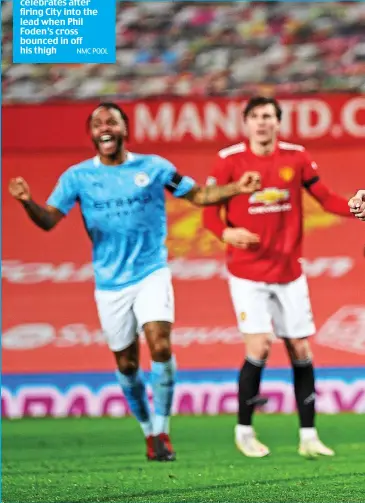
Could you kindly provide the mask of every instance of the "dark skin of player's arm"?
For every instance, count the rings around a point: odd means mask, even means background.
[[[188,200],[194,204],[198,206],[205,206],[212,205],[223,202],[241,193],[236,183],[232,183],[224,186],[206,186],[202,187],[198,186],[192,187],[194,188],[182,197]]]
[[[188,200],[198,206],[208,206],[222,203],[235,196],[242,194],[249,194],[260,188],[260,179],[258,173],[254,172],[245,172],[239,181],[230,183],[225,185],[216,185],[200,186],[196,185],[186,194],[182,197]]]
[[[64,216],[64,214],[54,207],[48,206],[44,207],[39,205],[32,199],[30,189],[28,184],[21,176],[16,178],[12,178],[9,183],[9,192],[23,207],[30,219],[40,228],[46,231],[51,230]]]
[[[57,209],[51,206],[42,207],[32,200],[31,199],[26,201],[20,201],[26,212],[30,218],[37,226],[46,231],[50,231],[64,218],[64,214]]]

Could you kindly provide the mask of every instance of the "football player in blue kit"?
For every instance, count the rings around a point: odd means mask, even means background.
[[[174,392],[176,363],[172,352],[170,336],[174,315],[174,297],[165,243],[167,232],[167,221],[164,189],[199,206],[221,203],[236,195],[254,192],[261,185],[256,172],[245,172],[239,181],[222,186],[198,186],[191,177],[180,175],[174,165],[158,155],[142,155],[128,151],[125,145],[128,135],[128,118],[123,110],[115,103],[101,103],[90,115],[87,122],[88,131],[96,149],[96,156],[71,167],[61,175],[45,206],[38,205],[32,198],[29,186],[22,177],[10,180],[9,189],[11,195],[21,203],[29,217],[37,226],[46,231],[53,229],[69,212],[79,202],[86,230],[92,242],[92,257],[95,280],[95,298],[100,322],[108,344],[115,357],[117,369],[116,376],[132,412],[138,421],[146,439],[148,460],[173,461],[176,456],[169,437],[169,422]],[[150,411],[143,372],[139,365],[138,333],[142,330],[145,335],[151,357],[151,384],[153,395],[154,416]]]

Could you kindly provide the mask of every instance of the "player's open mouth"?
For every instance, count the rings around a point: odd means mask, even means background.
[[[115,146],[116,142],[114,137],[112,135],[106,134],[104,135],[102,135],[99,140],[99,144],[103,146],[104,148],[108,149]]]

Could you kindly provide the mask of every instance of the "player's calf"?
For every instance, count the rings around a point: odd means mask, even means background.
[[[269,448],[257,440],[255,432],[252,425],[252,417],[256,406],[262,405],[262,397],[259,396],[259,389],[262,371],[265,365],[265,360],[256,360],[251,357],[247,356],[244,364],[241,370],[239,380],[239,399],[238,422],[235,428],[235,443],[240,452],[249,457],[264,457],[270,453]]]
[[[258,441],[252,425],[252,419],[255,408],[263,404],[265,401],[259,394],[262,372],[269,354],[271,345],[271,334],[245,334],[246,350],[246,358],[239,375],[238,397],[239,401],[238,412],[238,423],[235,428],[235,443],[240,452],[249,457],[262,457],[267,456],[270,452],[267,446]]]
[[[299,433],[300,437],[299,454],[306,457],[311,458],[321,455],[326,456],[334,456],[334,451],[325,446],[320,440],[315,425],[315,399],[316,395],[315,388],[315,379],[311,353],[309,342],[307,338],[302,338],[298,339],[287,339],[285,342],[291,361],[293,369],[294,385],[294,389],[300,423],[300,429]]]
[[[170,461],[174,460],[176,456],[171,444],[169,436],[169,422],[170,418],[176,379],[176,363],[175,358],[171,353],[171,344],[170,339],[171,327],[171,323],[165,322],[151,322],[144,325],[144,330],[151,354],[152,359],[151,368],[151,383],[153,394],[153,401],[155,413],[153,424],[153,432],[155,439],[155,450],[159,460]]]
[[[114,353],[118,367],[116,373],[116,377],[121,387],[130,409],[132,413],[138,421],[145,437],[147,438],[151,436],[153,432],[151,416],[143,371],[138,366],[138,353],[137,342],[124,350]]]
[[[308,339],[306,338],[298,339],[286,339],[285,343],[292,363],[294,383],[294,389],[300,423],[301,432],[304,429],[308,431],[313,430],[313,436],[315,431],[315,382],[314,371]]]
[[[259,396],[259,390],[261,381],[262,371],[265,366],[267,358],[269,354],[271,345],[271,334],[248,334],[245,336],[246,348],[246,358],[239,375],[239,391],[238,396],[239,400],[238,425],[251,426],[253,413],[256,406],[261,404],[262,397]]]

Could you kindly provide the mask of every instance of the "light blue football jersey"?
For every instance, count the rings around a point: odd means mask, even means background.
[[[118,166],[104,166],[98,156],[71,167],[62,174],[48,200],[47,204],[67,215],[77,201],[80,205],[85,226],[93,247],[93,264],[96,288],[104,290],[116,290],[138,282],[156,270],[167,266],[167,250],[165,243],[167,232],[167,218],[165,204],[165,188],[179,198],[189,192],[196,183],[192,178],[178,174],[175,166],[165,159],[156,155],[142,155],[129,152],[126,162]]]

